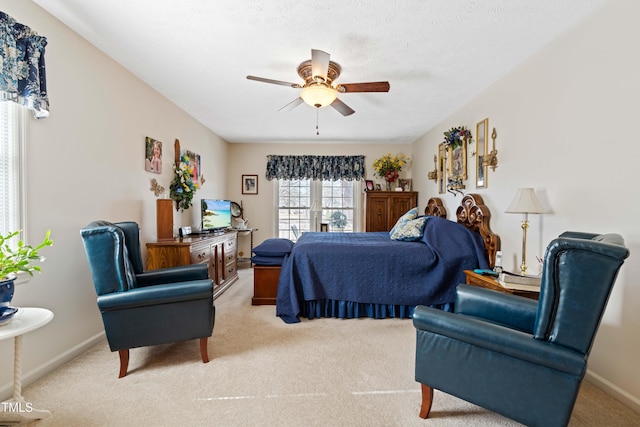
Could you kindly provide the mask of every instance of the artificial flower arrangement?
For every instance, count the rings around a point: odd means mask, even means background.
[[[443,141],[446,146],[450,146],[454,150],[458,146],[463,144],[463,141],[472,142],[472,135],[470,131],[464,126],[451,128],[449,131],[444,132],[445,139]]]
[[[187,154],[181,155],[179,164],[174,164],[174,177],[170,185],[170,196],[176,203],[176,210],[183,211],[191,207],[193,198],[200,185],[194,178],[194,168],[191,164],[191,160]]]
[[[373,166],[376,172],[376,175],[391,183],[395,181],[399,176],[398,172],[400,172],[409,159],[403,154],[392,156],[390,152],[373,162]]]
[[[7,242],[19,235],[20,231],[9,232],[7,235],[0,235],[0,281],[15,279],[20,272],[25,272],[32,276],[34,271],[41,272],[40,266],[32,264],[34,261],[43,262],[45,258],[39,255],[38,251],[47,246],[53,245],[53,241],[50,238],[50,230],[48,230],[42,243],[34,247],[27,245],[20,239],[15,248]]]

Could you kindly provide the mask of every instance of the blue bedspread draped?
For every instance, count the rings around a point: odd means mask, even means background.
[[[388,306],[391,313],[396,309],[404,311],[418,305],[449,305],[453,302],[456,285],[465,281],[463,269],[488,268],[484,246],[479,235],[468,230],[460,224],[439,217],[431,217],[426,221],[422,241],[408,242],[390,240],[388,232],[351,233],[303,233],[283,262],[278,287],[276,314],[287,323],[297,323],[300,315],[311,318],[320,316],[345,317],[361,317],[367,310],[375,314],[376,310],[386,310],[382,306]],[[352,314],[355,308],[359,316],[341,316],[348,308]],[[388,317],[406,317],[389,313]],[[366,317],[386,317],[375,315]]]

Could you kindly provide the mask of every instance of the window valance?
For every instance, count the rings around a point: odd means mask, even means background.
[[[365,159],[363,155],[347,156],[326,156],[304,155],[299,156],[291,155],[268,155],[267,160],[266,177],[268,180],[277,179],[300,179],[323,180],[363,180],[365,177]]]
[[[49,103],[46,88],[46,79],[44,53],[47,39],[39,35],[25,25],[16,22],[14,18],[0,11],[0,101],[13,101],[33,111],[34,117],[39,118],[49,117]]]

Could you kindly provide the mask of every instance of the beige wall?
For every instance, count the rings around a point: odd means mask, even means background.
[[[17,287],[14,303],[18,306],[39,306],[51,309],[56,316],[49,325],[24,337],[24,374],[26,383],[75,355],[103,333],[103,327],[95,301],[96,297],[79,233],[79,229],[94,219],[138,221],[142,226],[143,242],[155,239],[155,197],[150,190],[150,179],[154,177],[167,188],[172,176],[173,143],[177,137],[183,146],[202,155],[202,169],[207,180],[200,195],[224,196],[227,186],[227,171],[225,164],[228,144],[30,1],[0,0],[0,9],[48,38],[46,53],[48,87],[51,104],[51,116],[38,122],[29,114],[27,128],[27,233],[35,239],[51,228],[55,245],[42,253],[47,257],[42,273],[28,283]],[[163,174],[154,174],[144,171],[144,139],[148,136],[163,141]],[[3,364],[0,374],[0,399],[10,394],[12,377],[11,365]],[[11,360],[13,344],[9,341],[0,341],[0,352],[3,361]],[[176,215],[176,224],[191,222],[191,214]]]
[[[488,189],[475,190],[475,180],[467,181],[467,190],[481,194],[492,211],[492,228],[500,235],[507,268],[516,270],[521,253],[520,215],[504,213],[518,187],[534,187],[548,212],[544,215],[531,215],[528,237],[527,264],[537,270],[535,255],[541,256],[549,241],[566,230],[622,233],[632,254],[621,270],[592,352],[589,367],[594,379],[631,405],[640,408],[640,366],[637,362],[640,354],[640,289],[635,280],[640,274],[640,232],[637,225],[640,214],[640,204],[635,197],[636,170],[640,152],[635,126],[640,116],[640,82],[637,71],[640,67],[640,57],[636,54],[640,31],[636,21],[640,13],[640,3],[630,0],[613,1],[573,31],[559,38],[414,143],[414,177],[424,177],[433,166],[432,160],[444,131],[453,126],[464,125],[474,129],[477,122],[489,117],[489,129],[496,128],[499,165],[495,172],[489,170]],[[427,195],[437,194],[436,183],[417,178],[421,203],[425,204]],[[443,195],[451,219],[461,196]],[[473,177],[475,161],[470,159],[470,173]]]
[[[260,229],[253,234],[256,245],[264,240],[275,236],[273,200],[274,200],[273,183],[265,178],[267,156],[272,154],[277,155],[299,155],[303,154],[324,155],[365,155],[367,178],[376,181],[384,186],[384,180],[374,176],[375,171],[372,166],[374,160],[389,152],[393,155],[403,153],[411,158],[411,144],[357,144],[345,145],[339,144],[283,143],[279,144],[229,144],[229,180],[228,195],[232,200],[243,203],[245,219],[248,219],[251,227]],[[259,183],[258,195],[242,195],[241,190],[241,180],[243,174],[257,174]],[[412,160],[410,160],[400,173],[400,178],[412,178]],[[250,250],[247,239],[240,238],[239,245],[240,249],[248,254]]]

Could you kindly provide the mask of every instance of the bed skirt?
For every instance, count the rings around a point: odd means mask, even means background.
[[[330,300],[313,300],[311,301],[305,301],[301,308],[302,310],[301,316],[311,320],[315,318],[326,317],[342,318],[346,319],[366,317],[378,319],[389,318],[412,318],[416,305],[395,305],[364,303],[360,303],[348,301]],[[446,303],[428,306],[433,308],[440,309],[444,311],[453,312],[453,303]]]

